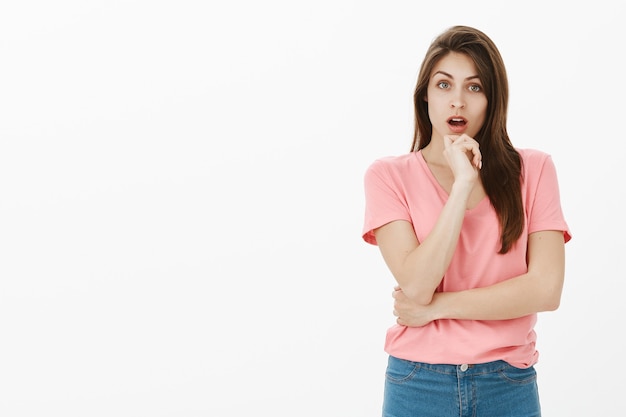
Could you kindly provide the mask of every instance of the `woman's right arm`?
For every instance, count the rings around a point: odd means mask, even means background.
[[[388,267],[406,296],[421,305],[426,305],[430,303],[435,292],[448,268],[456,248],[469,197],[478,177],[478,168],[480,164],[480,154],[477,143],[464,135],[458,138],[444,137],[445,149],[444,154],[455,178],[447,200],[432,230],[423,242],[419,242],[410,222],[403,220],[393,221],[378,228],[374,232],[378,246]],[[475,158],[472,162],[468,157],[468,152]]]
[[[435,292],[448,268],[456,247],[466,208],[467,200],[471,187],[464,187],[455,183],[447,201],[434,227],[428,236],[420,243],[417,238],[410,222],[403,220],[393,221],[382,226],[374,231],[378,246],[387,265],[405,295],[419,304],[426,305],[430,303]]]

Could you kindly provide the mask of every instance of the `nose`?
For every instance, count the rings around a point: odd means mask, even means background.
[[[463,109],[465,107],[465,103],[460,97],[452,100],[450,104],[451,108],[459,109]]]
[[[457,109],[461,109],[465,107],[465,101],[462,92],[457,91],[451,98],[450,105],[451,108]]]

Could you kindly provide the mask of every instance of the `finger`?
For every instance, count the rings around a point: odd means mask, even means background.
[[[444,135],[444,147],[448,147],[460,137],[461,136],[453,135]]]
[[[482,166],[482,155],[479,146],[477,142],[470,138],[468,140],[464,140],[461,145],[466,152],[471,152],[472,156],[471,157],[472,164],[479,170]]]
[[[478,145],[471,145],[468,150],[472,153],[472,163],[476,168],[480,169],[482,166],[482,155],[479,149]]]
[[[478,142],[474,139],[466,134],[460,135],[444,135],[444,144],[446,148],[457,145],[466,152],[470,152],[472,156],[468,155],[472,164],[478,169],[482,169],[482,155],[480,151]]]
[[[472,149],[473,156],[473,160],[472,161],[474,165],[477,169],[481,169],[482,167],[482,155],[480,151],[478,146],[476,146],[476,147]]]

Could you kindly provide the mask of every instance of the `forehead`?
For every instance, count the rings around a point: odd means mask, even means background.
[[[430,76],[432,77],[438,73],[441,72],[448,74],[456,78],[466,78],[471,76],[475,76],[478,74],[475,63],[468,55],[455,52],[450,52],[439,60],[434,66]]]

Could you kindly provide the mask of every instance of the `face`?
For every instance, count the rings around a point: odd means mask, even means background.
[[[428,111],[433,130],[433,139],[437,138],[441,139],[445,135],[459,135],[464,133],[474,138],[485,121],[488,101],[485,94],[474,63],[470,57],[464,54],[452,52],[441,59],[435,66],[431,74],[425,99],[428,104]]]

